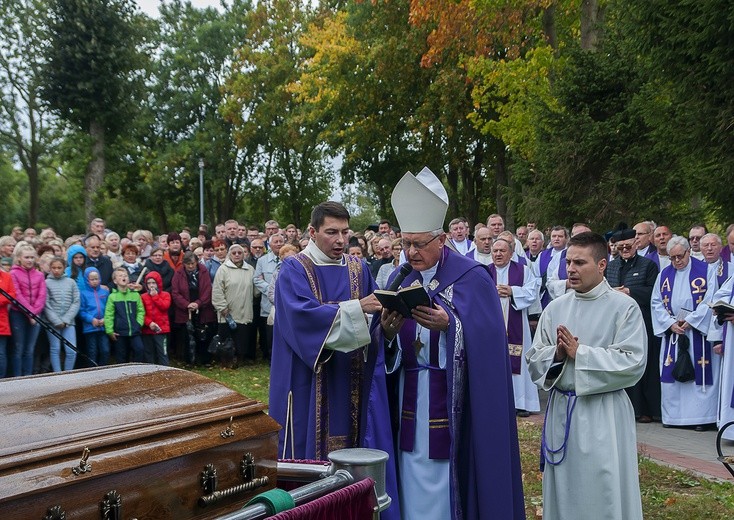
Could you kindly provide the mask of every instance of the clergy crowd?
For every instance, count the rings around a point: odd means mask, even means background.
[[[268,220],[263,229],[229,220],[210,233],[206,226],[157,235],[145,230],[116,233],[94,218],[85,234],[62,239],[51,230],[16,229],[0,239],[0,378],[129,361],[169,364],[169,356],[185,364],[249,364],[259,355],[271,365],[270,413],[281,425],[278,456],[285,459],[325,459],[330,451],[351,447],[374,447],[388,452],[387,490],[393,500],[384,518],[424,519],[525,518],[515,417],[541,412],[539,390],[549,391],[541,445],[545,518],[641,518],[634,421],[706,431],[734,421],[733,298],[734,224],[722,237],[698,223],[677,231],[648,220],[613,230],[593,230],[583,223],[540,228],[531,222],[510,231],[499,213],[473,226],[462,217],[453,218],[444,230],[449,198],[439,179],[426,167],[417,175],[407,173],[394,188],[391,201],[397,222],[383,220],[361,233],[350,229],[348,210],[336,201],[315,206],[307,231]],[[380,291],[398,299],[407,289],[424,291],[427,302],[402,311],[381,305]],[[734,441],[734,427],[724,437]]]

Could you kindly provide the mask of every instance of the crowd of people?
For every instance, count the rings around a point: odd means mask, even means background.
[[[0,243],[0,378],[130,361],[168,365],[170,357],[189,364],[253,364],[259,355],[272,366],[270,412],[282,425],[279,456],[297,459],[322,458],[333,449],[356,446],[378,447],[391,454],[387,490],[399,498],[403,518],[478,518],[485,507],[520,519],[522,496],[514,417],[540,412],[539,388],[550,392],[543,437],[544,497],[549,518],[573,518],[581,500],[584,512],[607,510],[611,491],[614,518],[641,518],[635,459],[634,420],[704,431],[734,420],[733,299],[734,224],[722,237],[697,223],[675,235],[667,226],[645,221],[598,235],[584,223],[540,229],[532,222],[507,231],[502,215],[494,214],[475,226],[458,216],[443,230],[448,200],[439,180],[427,169],[416,177],[407,173],[392,193],[397,226],[384,219],[364,232],[353,232],[344,206],[330,202],[316,206],[307,231],[269,219],[263,230],[228,219],[210,234],[206,225],[157,235],[143,229],[120,234],[106,228],[104,219],[94,218],[85,234],[62,239],[51,229],[13,229]],[[373,291],[423,285],[433,305],[415,307],[409,317],[382,308]],[[505,491],[485,497],[475,492],[480,481]],[[599,444],[616,446],[615,461],[599,453]],[[494,399],[470,398],[490,392]]]
[[[255,363],[258,346],[263,359],[269,362],[272,339],[272,310],[273,287],[269,287],[282,258],[302,249],[301,234],[292,223],[283,229],[274,221],[267,221],[264,233],[256,226],[247,227],[232,220],[217,225],[210,236],[207,226],[155,235],[146,229],[120,234],[107,228],[103,219],[95,217],[86,233],[62,238],[51,227],[42,230],[14,228],[10,235],[0,237],[0,287],[6,294],[0,297],[0,378],[132,361],[169,365],[169,355],[185,364],[210,365],[226,343],[232,351],[220,360],[230,366]]]

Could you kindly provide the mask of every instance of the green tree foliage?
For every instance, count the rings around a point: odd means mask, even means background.
[[[160,17],[154,24],[156,49],[152,59],[148,101],[139,120],[137,141],[145,144],[140,150],[142,156],[137,169],[131,173],[135,182],[126,181],[116,187],[128,201],[145,201],[147,207],[156,207],[154,217],[160,229],[171,229],[192,224],[199,220],[199,160],[204,160],[205,220],[215,223],[241,214],[253,160],[252,154],[245,150],[238,149],[234,142],[232,125],[220,113],[224,83],[231,66],[236,48],[246,36],[247,17],[251,7],[249,2],[237,0],[222,10],[194,8],[191,3],[177,0],[160,5]]]
[[[142,77],[137,73],[145,64],[138,50],[144,18],[135,14],[134,0],[49,0],[45,36],[48,41],[44,54],[42,94],[55,113],[92,136],[90,160],[85,175],[84,204],[87,217],[91,218],[94,212],[94,196],[102,186],[106,167],[105,147],[131,120],[139,99],[138,95]]]
[[[26,174],[28,180],[25,192],[28,200],[26,217],[16,220],[34,226],[39,216],[39,198],[41,179],[53,150],[54,138],[52,119],[40,97],[41,82],[40,78],[41,56],[44,42],[38,30],[43,24],[44,4],[34,0],[0,0],[0,145],[7,148]]]
[[[731,203],[734,193],[731,177],[734,170],[734,83],[731,78],[734,67],[734,3],[723,0],[692,1],[654,0],[643,2],[621,0],[617,3],[619,11],[618,20],[628,46],[641,55],[641,63],[653,84],[668,97],[668,109],[656,115],[660,142],[668,143],[668,150],[681,163],[682,172],[691,182],[691,195],[711,202],[719,218],[728,222],[734,221],[734,207]]]
[[[634,221],[644,218],[667,219],[673,211],[671,202],[684,196],[686,183],[669,173],[676,170],[674,162],[655,145],[652,128],[645,121],[646,114],[658,109],[643,79],[625,54],[607,39],[596,53],[576,49],[567,51],[565,66],[550,90],[557,106],[546,106],[536,124],[538,128],[538,144],[534,161],[516,162],[515,173],[528,189],[519,197],[523,213],[530,221],[571,223],[577,221],[587,221],[597,230],[611,229],[618,221]]]
[[[288,0],[260,1],[247,19],[248,34],[238,51],[236,61],[226,87],[226,100],[222,112],[234,126],[236,141],[243,153],[255,154],[256,160],[250,173],[248,192],[250,219],[262,222],[272,216],[302,227],[307,223],[312,207],[326,198],[331,190],[333,176],[329,167],[323,144],[319,138],[319,126],[306,117],[303,103],[299,102],[289,86],[297,80],[300,68],[306,58],[299,41],[311,14],[305,3]]]

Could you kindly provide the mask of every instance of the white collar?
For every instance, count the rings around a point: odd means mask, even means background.
[[[342,265],[344,262],[344,254],[338,259],[332,259],[321,250],[318,247],[315,242],[311,239],[306,247],[303,251],[316,265]]]

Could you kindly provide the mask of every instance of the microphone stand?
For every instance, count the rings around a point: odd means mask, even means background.
[[[95,366],[99,365],[84,353],[80,351],[53,327],[50,323],[33,312],[4,290],[5,289],[0,288],[0,294],[11,302],[15,306],[19,309],[29,318],[34,320],[38,323],[45,329],[61,341],[61,343],[86,359]]]

